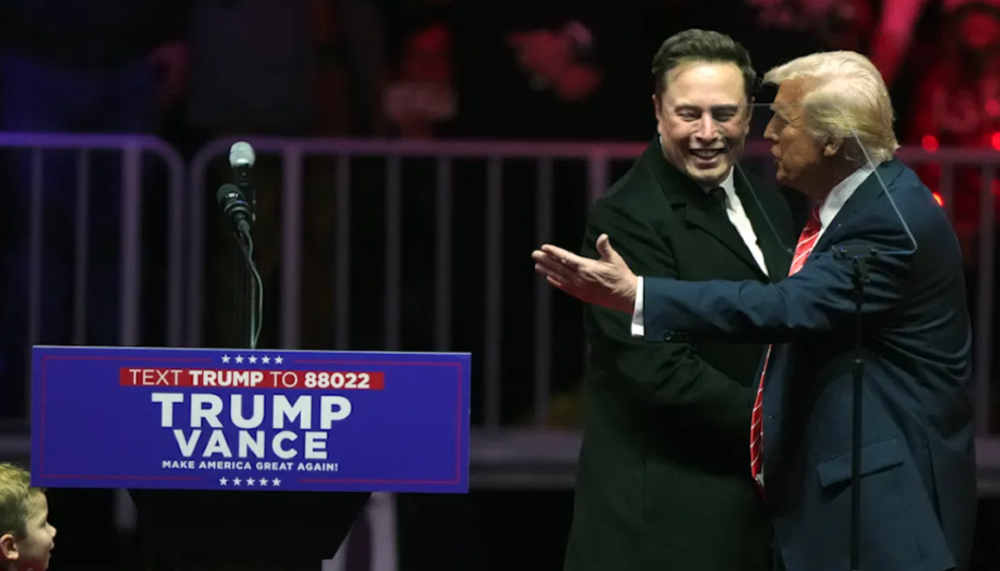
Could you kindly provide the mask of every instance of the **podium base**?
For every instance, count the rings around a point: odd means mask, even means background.
[[[137,508],[139,530],[143,538],[145,560],[155,564],[148,569],[159,571],[247,571],[280,569],[284,571],[319,571],[322,561],[334,556],[370,497],[370,493],[176,491],[172,490],[134,490],[129,491]]]

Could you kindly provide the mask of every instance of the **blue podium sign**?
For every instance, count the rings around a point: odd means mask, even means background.
[[[33,347],[32,484],[49,487],[128,488],[215,490],[361,491],[465,493],[468,489],[470,354],[446,353],[321,352],[271,350],[59,347]]]

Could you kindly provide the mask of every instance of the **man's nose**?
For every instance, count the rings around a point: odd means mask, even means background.
[[[778,140],[777,131],[774,127],[774,121],[772,118],[768,123],[765,129],[764,134],[764,138],[773,142],[777,142]]]
[[[719,131],[714,120],[710,115],[707,115],[702,117],[697,128],[696,135],[699,139],[708,141],[716,139],[718,136]]]

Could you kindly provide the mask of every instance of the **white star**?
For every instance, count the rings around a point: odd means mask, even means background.
[[[219,480],[220,485],[224,486],[227,485],[227,478],[223,477]]]
[[[267,356],[263,356],[265,357],[262,357],[262,363],[265,364],[269,364],[270,360],[271,359]]]
[[[272,481],[274,486],[280,486],[281,482],[281,480],[277,478],[274,478]]]
[[[260,486],[267,486],[268,484],[268,480],[265,478],[261,478],[259,481]]]
[[[254,364],[252,363],[256,363],[257,359],[256,356],[250,356],[248,359],[249,363]]]
[[[238,355],[235,358],[236,363],[242,363],[243,359],[243,357]]]
[[[230,361],[230,357],[227,355],[223,355],[221,359],[223,363],[227,363]]]
[[[276,364],[282,364],[283,360],[284,359],[280,356],[276,356],[274,360]]]
[[[247,485],[250,486],[254,486],[255,480],[252,478],[248,478],[246,481]]]
[[[239,478],[235,478],[234,480],[233,478],[233,483],[235,486],[239,486],[241,483],[241,479]]]

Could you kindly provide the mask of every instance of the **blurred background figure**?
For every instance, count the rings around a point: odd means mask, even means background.
[[[904,125],[906,142],[933,151],[941,147],[958,147],[1000,150],[1000,3],[996,0],[947,0],[944,5],[946,18],[940,41],[933,51],[927,49],[925,72],[920,78],[912,116]],[[951,198],[956,230],[962,242],[966,265],[970,268],[977,260],[979,233],[980,191],[982,187],[981,168],[961,166],[954,169],[954,194]],[[941,191],[942,164],[930,163],[917,170],[922,178],[931,188]],[[1000,185],[993,192],[1000,192]]]
[[[81,156],[70,150],[52,150],[35,157],[28,151],[3,152],[0,238],[0,415],[25,419],[30,344],[68,344],[113,345],[119,344],[119,235],[121,228],[122,172],[119,151],[93,152]],[[151,134],[157,131],[162,115],[176,105],[187,83],[189,6],[175,0],[5,0],[0,6],[0,131],[31,133]],[[55,490],[49,495],[53,511],[67,514],[59,548],[67,557],[83,559],[86,551],[117,554],[121,547],[112,522],[112,492],[108,490]],[[42,245],[37,259],[32,261],[30,238],[32,229],[39,231]],[[32,263],[40,263],[39,282],[30,282]],[[40,208],[40,220],[32,217],[33,194]],[[77,283],[77,276],[87,276],[83,283]],[[87,240],[78,240],[78,228]]]
[[[444,22],[435,21],[406,34],[396,58],[397,65],[383,95],[384,114],[390,125],[390,133],[406,138],[429,138],[447,131],[448,124],[455,118],[457,111],[457,97],[453,85],[451,32]]]
[[[377,101],[385,73],[384,14],[379,3],[368,0],[207,0],[197,3],[193,13],[191,86],[185,118],[194,140],[231,139],[253,135],[283,137],[371,135],[379,123]],[[324,305],[331,302],[332,276],[328,254],[333,240],[331,187],[334,176],[332,161],[312,161],[305,170],[303,237],[308,261],[305,265],[304,292],[287,292],[288,296],[312,293],[313,310],[305,314],[306,345],[312,347],[330,347],[333,311]],[[237,255],[228,222],[211,216],[211,248],[206,259],[206,343],[214,347],[239,341],[238,325],[233,320],[233,293]],[[278,254],[280,250],[281,190],[284,173],[280,156],[260,151],[253,172],[258,214],[254,229],[257,265],[271,300],[279,299]],[[214,190],[233,177],[226,156],[220,156],[210,164],[206,210],[214,209]],[[261,344],[276,343],[276,303],[266,303]]]
[[[184,90],[188,70],[187,28],[189,13],[184,3],[171,0],[101,0],[80,3],[72,0],[6,0],[0,8],[0,130],[30,133],[117,133],[148,134],[156,131],[161,113],[176,103]],[[57,151],[44,153],[41,164],[33,165],[30,153],[7,153],[2,252],[0,256],[3,318],[0,322],[0,408],[6,417],[24,414],[27,341],[50,344],[86,343],[112,345],[118,343],[118,285],[117,238],[120,226],[121,170],[117,153],[95,153],[83,171],[79,170],[76,153]],[[78,175],[88,187],[85,227],[89,236],[85,291],[86,325],[82,336],[73,337],[74,314],[73,289]],[[40,184],[38,191],[42,210],[42,271],[39,291],[28,292],[29,247],[27,222],[30,218],[33,183]],[[37,295],[41,310],[35,330],[28,334],[29,293]]]

